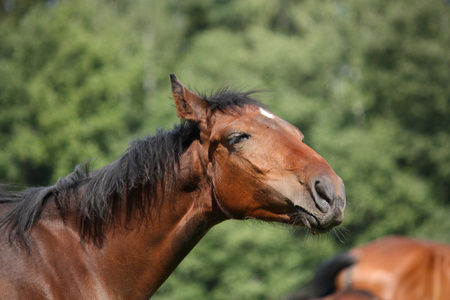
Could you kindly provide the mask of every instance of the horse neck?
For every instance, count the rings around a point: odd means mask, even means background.
[[[211,227],[220,222],[224,219],[215,206],[211,196],[211,189],[205,177],[198,182],[198,173],[203,171],[198,162],[192,162],[192,153],[188,152],[180,159],[181,170],[178,181],[196,177],[195,189],[184,192],[181,186],[172,199],[156,199],[158,204],[150,211],[150,216],[143,222],[128,225],[126,229],[113,230],[107,237],[102,248],[97,253],[99,258],[95,263],[108,280],[107,286],[114,287],[114,294],[124,294],[123,298],[146,299],[153,294]],[[189,186],[189,182],[184,181],[183,186]],[[189,166],[188,171],[182,166]],[[135,295],[129,296],[130,291]]]

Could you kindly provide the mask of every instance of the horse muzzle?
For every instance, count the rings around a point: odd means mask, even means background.
[[[308,205],[295,205],[296,212],[290,216],[293,222],[306,226],[313,234],[317,234],[329,232],[333,228],[341,224],[344,217],[344,211],[346,203],[344,184],[340,178],[334,182],[327,176],[320,176],[315,178],[310,186],[310,195],[312,199]]]

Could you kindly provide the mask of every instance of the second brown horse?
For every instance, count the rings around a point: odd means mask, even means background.
[[[450,246],[445,244],[399,236],[389,236],[339,255],[325,262],[319,269],[315,276],[309,284],[290,298],[299,300],[314,299],[332,294],[337,295],[347,291],[362,290],[373,295],[378,299],[389,300],[450,300]]]

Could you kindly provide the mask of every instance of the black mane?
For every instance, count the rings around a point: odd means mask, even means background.
[[[183,122],[171,131],[161,130],[154,136],[132,142],[128,150],[119,159],[100,169],[91,172],[89,162],[77,166],[73,172],[64,178],[59,179],[54,186],[30,188],[18,193],[11,193],[0,190],[0,208],[4,211],[9,210],[0,218],[0,229],[9,230],[9,242],[29,247],[28,235],[34,224],[38,221],[47,205],[52,204],[64,220],[70,208],[75,208],[81,236],[83,240],[91,240],[95,243],[101,244],[107,228],[118,223],[125,213],[127,221],[136,216],[143,220],[149,215],[150,207],[154,205],[158,186],[163,193],[161,199],[172,199],[176,186],[176,180],[178,161],[181,154],[188,148],[192,141],[199,138],[199,130],[197,124]],[[201,95],[203,99],[209,103],[211,113],[218,110],[222,112],[228,110],[235,111],[240,107],[247,105],[264,106],[258,101],[250,96],[255,92],[237,92],[226,88],[222,88],[210,96]]]

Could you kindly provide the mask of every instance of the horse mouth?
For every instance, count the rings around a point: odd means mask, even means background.
[[[305,209],[295,204],[296,211],[288,215],[291,219],[290,223],[294,225],[301,226],[305,226],[312,234],[317,235],[327,233],[331,231],[334,226],[323,226],[318,218],[311,213]]]

